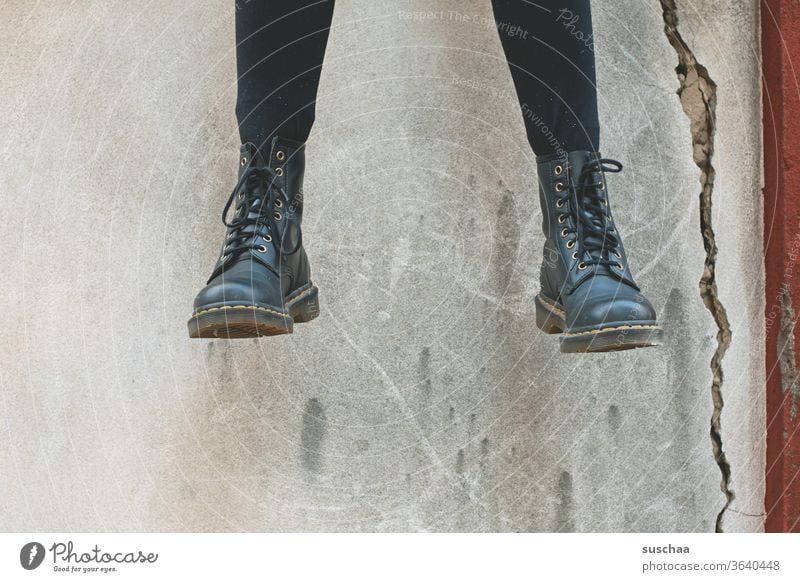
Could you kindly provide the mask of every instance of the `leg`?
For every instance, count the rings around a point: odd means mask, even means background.
[[[520,0],[493,0],[496,24],[509,65],[521,107],[530,145],[538,156],[562,151],[585,150],[597,151],[599,147],[599,131],[592,24],[589,0],[537,0],[531,3]]]
[[[599,128],[590,6],[589,0],[493,0],[496,22],[518,95],[530,144],[536,154],[545,239],[543,263],[540,274],[540,292],[536,299],[537,325],[547,333],[563,333],[560,340],[562,352],[610,351],[655,345],[661,342],[662,333],[652,306],[633,280],[609,204],[605,174],[621,171],[622,165],[615,160],[601,158],[599,152]]]
[[[236,112],[242,143],[254,143],[259,149],[277,135],[298,142],[306,142],[314,120],[316,95],[334,7],[334,0],[236,0],[236,27],[238,90]]]

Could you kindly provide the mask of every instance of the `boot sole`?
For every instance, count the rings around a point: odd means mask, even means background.
[[[294,323],[303,323],[313,320],[319,315],[318,289],[314,284],[306,288],[302,288],[289,295],[284,309],[254,305],[225,305],[196,311],[188,322],[189,338],[236,339],[253,338],[293,333]]]
[[[616,322],[594,329],[571,332],[566,331],[565,312],[538,294],[535,301],[536,309],[536,323],[541,330],[549,334],[561,334],[559,340],[561,352],[568,353],[607,352],[627,350],[644,347],[663,345],[663,330],[657,324],[644,324],[636,322]]]

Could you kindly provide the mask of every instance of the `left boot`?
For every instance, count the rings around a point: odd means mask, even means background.
[[[302,184],[305,165],[304,144],[277,137],[273,139],[268,158],[253,144],[242,144],[238,180],[223,211],[223,221],[228,228],[218,260],[206,285],[195,298],[194,311],[188,325],[190,338],[247,338],[292,333],[294,324],[310,321],[319,315],[318,291],[311,279],[310,266],[302,241],[301,227],[303,208]]]
[[[598,152],[574,151],[563,154],[537,157],[543,225],[545,236],[544,259],[540,274],[541,291],[536,298],[537,325],[547,333],[560,333],[560,348],[562,352],[604,352],[656,345],[662,343],[662,330],[658,324],[654,308],[634,281],[609,204],[605,173],[622,171],[622,165],[614,160],[601,158]]]

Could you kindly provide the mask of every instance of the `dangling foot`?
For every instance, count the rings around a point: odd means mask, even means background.
[[[546,237],[541,275],[541,290],[536,299],[537,325],[547,333],[560,333],[560,348],[562,352],[598,352],[622,350],[662,344],[663,333],[657,321],[655,310],[634,281],[629,269],[621,238],[615,227],[608,200],[604,173],[621,171],[622,165],[614,160],[600,158],[599,152],[574,151],[561,156],[556,155],[537,157],[544,233]]]
[[[220,256],[206,285],[195,298],[193,314],[188,324],[190,338],[247,338],[292,333],[294,324],[312,320],[319,315],[318,291],[311,281],[309,264],[302,242],[301,228],[302,212],[302,184],[304,168],[304,145],[275,137],[269,161],[265,161],[253,143],[242,146],[238,181],[223,211],[223,221],[228,228]],[[235,211],[232,220],[228,222],[227,213],[235,203]]]

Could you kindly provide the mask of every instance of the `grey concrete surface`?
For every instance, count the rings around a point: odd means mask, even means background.
[[[248,341],[190,341],[184,327],[194,295],[209,274],[223,231],[218,215],[235,177],[238,144],[234,116],[233,3],[226,0],[168,3],[99,2],[35,3],[12,0],[0,4],[0,249],[2,298],[0,352],[0,531],[712,531],[725,501],[708,433],[712,411],[710,359],[716,348],[716,327],[698,294],[704,256],[698,218],[698,182],[688,123],[677,98],[676,55],[666,40],[658,1],[616,0],[594,4],[604,153],[623,161],[627,170],[612,179],[612,198],[636,275],[660,312],[670,339],[663,348],[604,355],[561,355],[556,340],[535,328],[533,306],[542,241],[535,170],[487,1],[339,0],[320,90],[317,124],[308,145],[306,242],[322,301],[322,316],[290,336]],[[736,498],[722,520],[726,531],[759,531],[763,520],[764,430],[758,39],[757,2],[679,2],[682,34],[719,86],[715,205],[720,295],[728,310],[734,339],[724,361],[722,436]],[[440,16],[408,15],[436,10]]]

